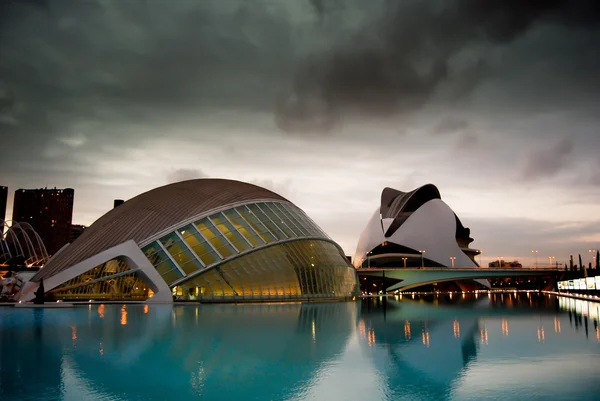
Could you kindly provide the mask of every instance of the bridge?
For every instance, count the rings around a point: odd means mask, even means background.
[[[419,268],[377,268],[357,269],[359,277],[367,277],[389,279],[397,281],[396,283],[386,288],[386,292],[397,291],[404,291],[421,286],[434,283],[465,280],[503,278],[557,276],[565,272],[556,268],[473,268],[451,268],[429,267],[423,267]]]

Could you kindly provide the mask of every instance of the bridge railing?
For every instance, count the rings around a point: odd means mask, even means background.
[[[564,271],[564,267],[560,267],[547,265],[538,265],[536,266],[505,267],[435,267],[431,266],[419,267],[406,267],[401,266],[395,267],[396,266],[384,267],[361,267],[356,270],[363,271],[386,270],[541,270]]]

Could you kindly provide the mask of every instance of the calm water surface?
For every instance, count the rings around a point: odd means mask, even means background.
[[[598,329],[598,304],[534,294],[516,294],[465,296],[455,293],[452,300],[448,295],[381,299],[377,298],[355,303],[251,305],[235,306],[215,305],[155,306],[133,305],[86,305],[71,309],[22,310],[0,307],[0,400],[279,400],[364,400],[505,399],[598,399],[600,389],[600,333]]]

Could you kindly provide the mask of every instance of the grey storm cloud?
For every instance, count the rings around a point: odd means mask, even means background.
[[[503,72],[493,68],[483,56],[465,57],[472,46],[503,46],[515,42],[535,26],[543,23],[568,35],[573,29],[598,30],[598,2],[582,0],[564,1],[471,0],[441,1],[335,0],[167,2],[142,0],[73,2],[53,0],[11,0],[2,4],[0,40],[3,50],[0,62],[0,79],[14,96],[16,106],[9,115],[20,127],[1,127],[10,146],[15,138],[52,136],[61,132],[66,122],[82,119],[94,121],[153,121],[169,112],[173,119],[192,112],[200,114],[222,109],[272,112],[275,124],[285,132],[330,132],[347,118],[364,117],[379,119],[420,109],[445,86],[453,86],[450,97],[465,97],[483,81]],[[590,68],[583,72],[598,83],[599,68]],[[587,36],[582,45],[593,46],[597,37]]]
[[[600,2],[595,0],[183,0],[0,0],[0,184],[11,186],[74,186],[78,192],[76,216],[91,221],[115,197],[124,198],[166,183],[209,175],[245,180],[275,190],[307,210],[350,249],[363,223],[347,215],[369,219],[383,185],[409,189],[432,181],[473,214],[511,215],[513,211],[499,211],[495,201],[522,199],[520,191],[526,189],[537,218],[594,215],[600,190],[597,159],[600,96]],[[481,221],[482,232],[491,227],[490,237],[481,237],[492,249],[500,234],[519,242],[512,224],[496,231],[492,223]],[[570,204],[560,205],[543,190],[555,191],[575,176],[582,183],[557,191]],[[519,194],[506,198],[506,191]]]
[[[173,183],[183,181],[197,179],[202,178],[206,178],[209,176],[199,169],[183,168],[181,169],[173,169],[168,171],[166,175],[167,181],[169,183]]]
[[[439,122],[434,128],[433,131],[434,134],[443,134],[461,132],[469,127],[469,122],[465,120],[452,117],[448,117]]]
[[[565,138],[550,146],[539,146],[531,150],[526,154],[521,172],[522,179],[526,181],[533,181],[542,178],[552,177],[568,166],[569,160],[572,159],[572,155],[574,148],[574,141],[569,138]]]
[[[373,1],[368,3],[357,27],[336,41],[324,52],[316,52],[300,63],[289,98],[280,103],[277,116],[279,124],[284,130],[306,129],[305,124],[314,129],[332,129],[344,112],[381,117],[415,110],[423,106],[443,84],[455,84],[454,96],[464,96],[490,73],[485,61],[478,57],[462,63],[453,63],[453,59],[470,46],[478,43],[490,46],[499,46],[515,41],[536,24],[545,23],[560,29],[567,27],[597,27],[600,16],[598,2],[543,0],[528,1],[512,0],[495,0],[489,1],[467,0],[445,1]],[[355,1],[311,0],[313,7],[320,20],[320,28],[326,34],[352,17],[351,6],[359,7]],[[600,75],[590,69],[589,74]]]

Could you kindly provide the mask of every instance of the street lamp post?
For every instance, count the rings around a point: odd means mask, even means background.
[[[421,254],[421,260],[422,258],[421,263],[422,261],[421,265],[421,268],[424,268],[424,254],[427,252],[424,250],[419,250],[419,251]]]
[[[501,268],[502,266],[502,258],[500,255],[498,258],[498,267]]]
[[[370,256],[372,252],[368,252],[367,255],[368,265],[368,269],[370,269]]]
[[[402,258],[404,265],[405,270],[407,266],[407,259],[408,259],[407,257],[404,257]]]
[[[553,259],[555,259],[555,257],[553,256],[549,256],[550,266],[551,269],[553,264]]]
[[[536,250],[532,250],[531,252],[535,254],[535,266],[537,269],[538,261],[538,252],[540,251]]]
[[[597,250],[593,249],[589,249],[591,250],[587,251],[593,254],[593,263],[592,268],[595,268],[596,266],[596,254]]]
[[[451,262],[451,267],[454,268],[455,266],[455,261],[456,257],[452,256],[451,258],[450,256]]]

